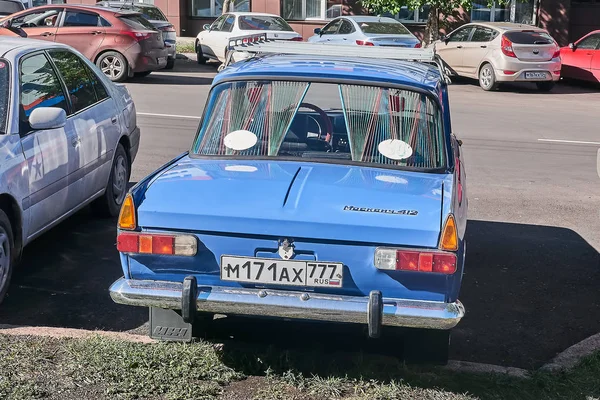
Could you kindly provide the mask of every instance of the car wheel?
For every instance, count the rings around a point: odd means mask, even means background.
[[[131,166],[126,152],[123,146],[119,144],[114,157],[107,186],[104,195],[92,203],[93,210],[100,216],[107,217],[114,217],[118,215],[122,204],[127,193],[127,188],[131,171]]]
[[[405,362],[413,364],[422,363],[442,365],[446,365],[448,361],[450,338],[450,330],[420,329],[409,329],[406,333],[404,340],[403,358]]]
[[[14,264],[13,256],[14,252],[14,239],[10,222],[6,214],[0,209],[0,304],[3,301],[9,286]]]
[[[126,59],[122,54],[112,51],[104,53],[97,58],[96,64],[101,70],[111,81],[116,82],[121,82],[125,80],[128,76],[129,68],[128,63]]]
[[[175,64],[175,58],[171,59],[168,59],[167,62],[165,69],[170,70],[174,68]]]
[[[497,88],[498,84],[496,80],[495,73],[493,67],[488,62],[481,67],[479,74],[479,82],[480,86],[483,90],[488,91],[494,90]]]
[[[545,92],[549,92],[550,91],[554,88],[555,84],[555,82],[553,81],[548,81],[544,82],[536,82],[536,87],[537,85],[538,90]]]
[[[195,45],[197,57],[197,63],[202,65],[206,64],[207,60],[206,59],[203,55],[201,46],[199,42],[197,40]]]

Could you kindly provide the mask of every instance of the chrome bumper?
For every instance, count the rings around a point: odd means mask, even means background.
[[[349,296],[320,294],[307,292],[223,287],[219,286],[205,287],[198,285],[197,311],[224,314],[246,315],[365,324],[368,323],[369,298]],[[450,329],[457,325],[465,313],[464,306],[458,301],[451,303],[384,298],[382,325],[434,329]],[[121,278],[110,287],[110,294],[113,301],[120,304],[181,310],[182,306],[182,283],[142,280],[129,280]]]

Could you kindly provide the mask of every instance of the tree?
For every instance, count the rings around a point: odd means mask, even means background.
[[[425,5],[429,5],[430,9],[424,35],[424,41],[426,45],[439,38],[439,18],[440,14],[447,15],[451,15],[454,10],[461,7],[466,10],[471,7],[471,0],[362,0],[362,4],[366,7],[377,13],[389,12],[393,14],[399,13],[403,5],[411,9],[419,9]]]
[[[224,0],[223,3],[222,10],[222,14],[224,14],[230,12],[232,0]]]

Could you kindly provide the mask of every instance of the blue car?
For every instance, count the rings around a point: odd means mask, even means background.
[[[261,53],[229,66],[215,77],[199,128],[190,149],[135,185],[125,200],[118,223],[117,244],[124,276],[112,285],[109,292],[116,303],[150,307],[151,337],[169,340],[190,340],[195,326],[208,323],[214,314],[235,315],[364,324],[370,337],[378,337],[387,326],[404,327],[429,338],[426,344],[447,358],[450,331],[466,312],[458,299],[465,261],[466,186],[460,143],[452,133],[447,88],[441,69],[430,63],[388,59],[374,48],[353,57],[350,47],[335,50],[332,46],[306,43],[259,45]],[[410,49],[413,54],[433,54],[431,49]],[[324,47],[331,55],[318,55]],[[392,57],[403,57],[395,49]]]

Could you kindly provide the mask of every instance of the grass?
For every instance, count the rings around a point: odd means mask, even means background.
[[[334,399],[357,400],[392,400],[399,399],[430,400],[516,399],[597,400],[600,396],[600,352],[585,359],[573,370],[567,373],[533,372],[531,379],[519,379],[496,375],[475,375],[453,372],[433,367],[408,367],[394,360],[359,354],[353,356],[316,354],[306,351],[293,352],[270,349],[266,351],[230,349],[228,343],[218,349],[210,343],[202,341],[191,344],[164,343],[152,344],[130,343],[98,336],[88,339],[56,339],[33,337],[0,336],[0,399],[12,400],[39,399],[157,399],[218,399],[228,387],[235,388],[235,399],[288,400],[319,400]],[[259,385],[251,388],[244,385],[248,370],[259,377]],[[313,372],[302,372],[295,368],[307,367]]]
[[[176,44],[176,49],[177,53],[181,54],[182,53],[194,53],[195,51],[194,44],[192,43],[185,43],[179,42],[177,43]]]

